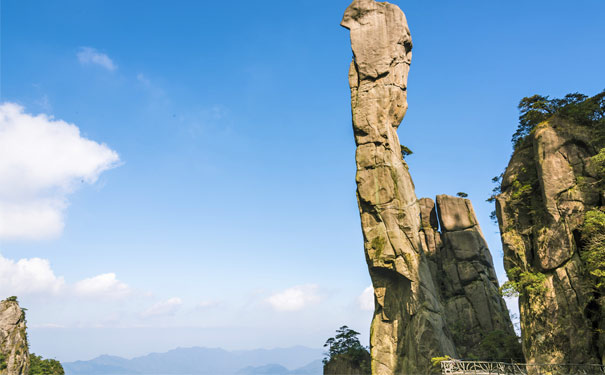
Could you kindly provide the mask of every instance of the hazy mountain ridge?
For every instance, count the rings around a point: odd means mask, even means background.
[[[254,375],[260,374],[269,375],[321,375],[323,367],[321,361],[323,350],[297,346],[289,348],[263,349],[230,351],[218,348],[205,348],[199,347],[179,348],[163,353],[153,353],[143,356],[127,359],[115,356],[103,355],[87,361],[67,362],[63,364],[66,375],[122,375],[145,374],[173,374]]]
[[[271,364],[260,366],[255,367],[249,366],[240,370],[235,374],[240,375],[321,375],[323,372],[323,365],[322,361],[318,359],[314,361],[303,367],[293,370],[289,370],[283,366],[278,364]]]

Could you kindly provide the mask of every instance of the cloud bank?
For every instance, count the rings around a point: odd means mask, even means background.
[[[108,298],[112,299],[125,297],[131,293],[131,288],[126,284],[118,280],[115,273],[108,273],[84,279],[73,284],[66,283],[63,277],[55,275],[48,260],[39,258],[24,258],[17,261],[0,256],[0,296],[42,295],[88,297],[95,298]]]
[[[0,183],[0,239],[38,239],[58,236],[64,228],[63,213],[67,206],[67,196],[83,183],[93,184],[101,173],[118,165],[119,155],[107,146],[82,137],[77,126],[43,114],[37,115],[27,114],[20,105],[12,103],[2,103],[0,107]]]
[[[56,295],[64,289],[65,283],[64,278],[56,276],[51,268],[48,260],[39,258],[21,259],[16,262],[13,260],[5,258],[0,255],[0,290],[3,296],[29,294],[49,294]]]
[[[84,296],[92,296],[116,298],[123,298],[131,293],[130,287],[126,284],[117,280],[115,273],[106,273],[79,281],[74,286],[74,290],[77,295]]]

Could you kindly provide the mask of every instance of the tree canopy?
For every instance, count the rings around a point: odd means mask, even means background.
[[[551,99],[547,96],[535,95],[523,98],[520,102],[518,106],[520,112],[518,128],[511,138],[514,148],[533,130],[535,126],[553,116],[555,116],[569,120],[579,125],[605,125],[605,89],[602,92],[590,98],[584,94],[576,93],[567,94],[564,98],[557,98]]]
[[[52,359],[45,359],[32,353],[30,356],[30,364],[29,375],[64,375],[65,373],[63,368],[60,362],[56,360]]]
[[[327,366],[331,363],[338,362],[346,362],[353,368],[359,369],[364,374],[370,372],[370,356],[367,348],[362,345],[361,344],[358,338],[359,332],[357,332],[344,325],[337,330],[335,336],[328,339],[324,345],[328,350],[326,356],[323,360],[324,365]]]

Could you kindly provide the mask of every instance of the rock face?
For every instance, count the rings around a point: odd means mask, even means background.
[[[416,374],[430,372],[431,357],[445,355],[456,356],[456,351],[447,330],[442,308],[427,261],[421,249],[420,238],[420,212],[408,168],[402,157],[399,140],[396,131],[404,116],[407,108],[406,92],[412,45],[411,37],[404,14],[397,6],[384,2],[379,4],[373,0],[356,0],[346,9],[341,25],[349,30],[354,57],[349,70],[353,124],[356,145],[357,189],[366,258],[375,292],[375,311],[371,326],[370,341],[373,374]]]
[[[511,280],[519,284],[521,290],[519,301],[524,355],[529,363],[603,363],[604,349],[603,320],[605,308],[602,297],[594,288],[594,283],[587,273],[581,256],[584,245],[580,233],[586,211],[605,204],[595,185],[597,177],[590,169],[590,158],[598,152],[586,132],[576,130],[577,126],[557,118],[553,118],[537,126],[516,149],[504,174],[496,207],[502,237],[505,267]]]
[[[28,374],[29,366],[29,356],[26,333],[25,314],[16,301],[17,300],[8,299],[0,302],[0,354],[4,357],[0,362],[0,374],[15,375],[23,375]]]
[[[420,200],[422,226],[421,233],[421,244],[430,261],[431,273],[440,292],[443,305],[444,315],[451,333],[459,358],[479,357],[485,359],[511,360],[509,358],[485,358],[488,354],[482,352],[480,347],[482,340],[495,331],[499,331],[510,337],[514,337],[514,330],[505,304],[499,292],[499,287],[490,252],[484,239],[470,200],[440,194],[437,198],[437,211],[433,201],[427,197]],[[441,234],[438,230],[440,224]]]

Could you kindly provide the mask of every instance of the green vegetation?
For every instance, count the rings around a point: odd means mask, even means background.
[[[375,250],[376,258],[380,258],[381,255],[384,248],[386,244],[386,240],[385,238],[381,236],[376,236],[378,237],[373,238],[371,242],[370,243],[371,247]]]
[[[500,330],[496,330],[491,332],[482,339],[477,348],[474,354],[478,359],[483,360],[510,362],[525,362],[519,337],[512,335]]]
[[[468,197],[468,194],[464,192],[458,192],[456,195],[459,197],[464,198]]]
[[[576,139],[590,149],[595,150],[602,149],[591,160],[590,167],[594,176],[605,176],[605,149],[600,148],[605,144],[605,90],[592,97],[577,93],[571,93],[560,99],[551,99],[547,96],[535,95],[521,99],[518,108],[520,113],[518,127],[512,138],[516,159],[534,158],[531,145],[525,142],[528,137],[540,123],[553,119],[567,120],[568,124],[561,126],[555,121],[555,130],[569,135],[571,139]],[[540,192],[537,172],[531,163],[524,163],[525,167],[517,170],[518,175],[507,176],[508,199],[505,208],[508,216],[518,220],[509,220],[507,228],[502,228],[503,232],[515,230],[521,217],[534,228],[534,233],[539,233],[542,227],[547,224],[545,220],[544,206]],[[544,283],[546,276],[539,272],[531,272],[518,266],[507,270],[509,281],[502,285],[501,292],[504,296],[538,296],[546,290]],[[603,249],[605,240],[602,235],[589,229],[584,229],[581,236],[587,248],[582,250],[582,258],[590,274],[597,278],[599,286],[605,285],[605,255]],[[601,178],[596,184],[589,184],[584,176],[577,176],[578,188],[586,190],[596,188],[601,192],[605,190],[605,178]],[[502,191],[503,173],[491,179],[495,186],[487,202],[495,202],[496,198]],[[599,215],[595,213],[587,214],[587,222]],[[497,221],[495,209],[490,216],[492,220]]]
[[[403,145],[400,145],[402,156],[403,159],[405,159],[405,157],[410,155],[414,152],[407,147]]]
[[[601,192],[605,191],[605,148],[601,148],[598,154],[590,158],[590,170],[594,175],[599,177],[597,181],[597,189]]]
[[[470,330],[466,321],[459,320],[449,326],[453,341],[461,358],[459,359],[494,361],[510,361],[523,362],[524,360],[519,336],[499,330],[490,332],[476,343],[477,338],[474,336],[474,332]],[[442,361],[444,357],[437,357],[432,359]]]
[[[347,327],[349,326],[344,325],[337,330],[335,336],[328,339],[324,345],[328,350],[326,356],[323,360],[324,366],[333,361],[340,361],[348,363],[355,368],[359,368],[362,373],[370,373],[370,356],[367,348],[361,345],[358,338],[359,333]]]
[[[500,288],[501,294],[505,297],[516,297],[520,295],[529,296],[538,296],[546,291],[546,288],[544,284],[547,276],[539,272],[534,273],[527,271],[523,271],[523,273],[519,267],[513,267],[508,270],[507,274],[509,281],[505,282]]]
[[[507,362],[511,363],[518,362],[525,362],[519,337],[512,335],[500,330],[495,330],[486,335],[480,342],[471,352],[466,354],[462,359],[471,360],[490,361]],[[434,368],[439,368],[442,361],[452,360],[450,356],[446,355],[441,357],[434,357],[430,359]]]
[[[18,302],[17,296],[11,296],[7,298],[6,297],[6,301],[11,302]]]
[[[530,198],[532,191],[532,185],[529,183],[522,183],[518,180],[514,180],[512,186],[512,190],[511,199],[513,203],[522,203],[526,201],[529,196]]]
[[[7,368],[7,365],[6,358],[5,354],[1,353],[0,354],[0,372],[1,372]]]
[[[518,105],[520,111],[519,124],[517,129],[512,138],[512,142],[515,148],[519,145],[522,141],[538,124],[549,119],[554,116],[565,119],[581,126],[594,127],[605,126],[605,90],[600,93],[590,98],[585,95],[578,93],[567,94],[563,99],[551,99],[547,96],[535,95],[523,98]]]
[[[605,141],[605,90],[592,97],[577,93],[571,93],[560,99],[551,99],[547,96],[535,95],[523,98],[517,106],[520,112],[518,128],[511,138],[515,150],[519,147],[538,124],[555,117],[567,120],[580,127],[579,132],[585,135],[593,146],[603,145]],[[602,148],[600,153],[594,157],[597,165],[595,172],[601,175],[605,175],[605,152]],[[502,173],[491,180],[496,184],[487,202],[494,202],[497,195],[501,193]],[[519,182],[517,198],[526,198],[522,195],[531,193],[530,189],[533,181]],[[495,210],[490,217],[496,220]]]
[[[497,195],[501,194],[501,184],[504,173],[501,173],[501,174],[492,178],[492,183],[496,184],[495,185],[490,196],[486,201],[490,203],[495,203]],[[495,224],[499,224],[498,223],[496,211],[495,209],[490,212],[490,218]]]
[[[581,253],[582,259],[586,266],[588,273],[596,279],[596,283],[595,287],[598,289],[605,287],[605,212],[599,209],[594,209],[586,212],[584,223],[581,230],[582,238],[585,243],[584,249]]]
[[[441,364],[441,362],[446,361],[452,360],[452,358],[450,356],[446,355],[444,356],[431,358],[431,362],[433,367],[436,368],[440,368]]]
[[[30,366],[29,375],[64,375],[65,373],[63,368],[59,361],[52,359],[45,359],[32,353],[30,356]]]

